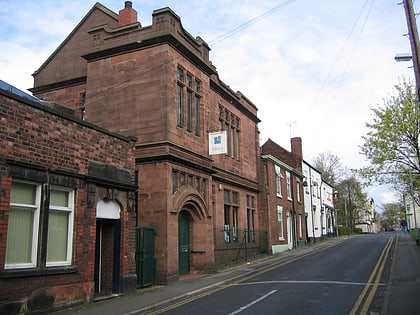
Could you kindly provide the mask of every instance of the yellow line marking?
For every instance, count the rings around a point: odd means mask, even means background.
[[[202,293],[195,296],[189,297],[185,299],[162,308],[155,311],[146,312],[146,314],[151,315],[157,315],[189,303],[199,299],[203,297],[208,296],[217,292],[225,289],[232,286],[250,279],[254,277],[265,273],[288,264],[295,261],[308,256],[314,253],[314,250],[307,253],[288,259],[281,263],[273,265],[272,267],[266,268],[260,271],[255,273],[251,273],[250,275],[244,277],[240,277],[239,279],[234,281],[230,284],[222,285],[221,286]],[[335,243],[322,248],[318,248],[317,252],[325,250],[341,244],[341,242]]]
[[[381,278],[384,267],[386,260],[385,258],[389,256],[388,255],[392,243],[395,236],[390,237],[379,258],[370,276],[366,285],[362,291],[352,309],[348,315],[353,315],[357,314],[357,311],[362,303],[369,288],[373,287],[375,289],[372,289],[367,300],[365,302],[360,313],[361,314],[366,314],[369,306],[377,289],[380,278]],[[372,283],[372,282],[375,277],[375,282],[376,283]],[[374,292],[372,295],[372,290]],[[376,279],[375,276],[376,274]]]

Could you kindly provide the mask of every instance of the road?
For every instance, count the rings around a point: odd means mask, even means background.
[[[374,235],[365,235],[352,238],[332,248],[294,259],[270,267],[249,278],[238,281],[158,310],[152,314],[198,314],[202,315],[211,314],[289,314],[367,314],[372,311],[379,314],[380,306],[376,300],[386,288],[383,277],[389,267],[386,263],[392,246],[393,234],[382,233]],[[378,309],[372,310],[375,306],[375,301]]]

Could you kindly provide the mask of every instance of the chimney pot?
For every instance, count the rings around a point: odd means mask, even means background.
[[[119,13],[119,27],[135,23],[137,23],[137,12],[136,10],[132,8],[132,1],[125,1],[125,5],[124,9],[120,10]]]

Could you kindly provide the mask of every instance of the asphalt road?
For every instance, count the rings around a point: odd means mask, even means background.
[[[380,291],[384,289],[383,274],[387,272],[388,267],[385,263],[389,255],[392,242],[392,234],[382,233],[374,235],[366,235],[352,238],[332,248],[304,256],[291,262],[274,265],[271,268],[249,278],[188,299],[154,312],[154,314],[197,314],[201,315],[212,314],[332,314],[368,314],[369,309]]]

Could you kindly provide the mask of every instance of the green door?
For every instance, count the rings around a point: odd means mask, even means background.
[[[155,273],[155,266],[156,264],[154,256],[154,229],[146,227],[136,227],[136,262],[137,284],[140,287],[144,287],[153,285],[154,281]]]
[[[178,228],[179,262],[179,274],[181,275],[188,274],[190,270],[190,260],[189,253],[190,255],[189,242],[189,214],[183,210],[179,215],[178,222]]]

